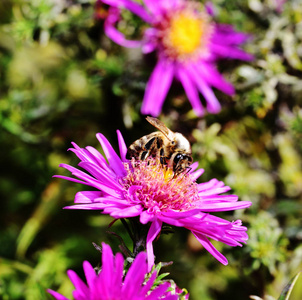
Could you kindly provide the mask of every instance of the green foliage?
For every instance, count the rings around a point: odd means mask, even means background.
[[[111,218],[96,211],[68,211],[61,208],[72,203],[75,193],[83,188],[81,185],[53,179],[54,174],[68,174],[58,168],[59,163],[78,164],[71,152],[66,152],[72,140],[82,147],[89,145],[100,148],[94,134],[100,131],[117,147],[116,129],[120,129],[128,145],[138,138],[150,132],[150,127],[139,112],[146,83],[154,64],[153,57],[144,58],[139,51],[124,49],[110,41],[103,33],[103,20],[95,16],[93,0],[68,1],[64,0],[0,0],[0,153],[1,157],[0,182],[0,299],[52,299],[45,290],[49,287],[71,298],[72,286],[65,272],[70,268],[81,274],[83,259],[99,267],[101,256],[90,243],[109,242],[115,252],[119,251],[117,238],[107,233]],[[157,261],[174,261],[174,265],[161,268],[162,273],[168,272],[178,286],[187,288],[191,299],[248,299],[250,295],[279,297],[283,288],[302,268],[301,226],[302,208],[302,112],[301,108],[302,90],[301,20],[302,10],[299,0],[285,1],[280,10],[277,0],[256,0],[242,1],[214,0],[217,22],[233,23],[236,29],[251,33],[254,37],[244,48],[255,55],[254,62],[220,61],[219,70],[236,87],[236,95],[232,98],[215,91],[223,107],[222,113],[198,119],[192,110],[182,89],[175,82],[175,89],[171,90],[160,117],[172,130],[182,132],[191,141],[194,159],[205,169],[201,181],[217,178],[224,181],[240,199],[253,201],[253,206],[247,210],[220,214],[230,220],[240,218],[248,228],[250,239],[242,248],[231,248],[218,243],[213,244],[228,257],[229,265],[223,266],[201,247],[187,231],[177,228],[174,234],[162,235],[154,245]],[[119,29],[131,38],[139,38],[144,26],[138,18],[125,11]],[[301,284],[296,283],[289,300],[302,299]],[[110,229],[124,238],[128,235],[117,221]],[[131,248],[131,240],[126,238],[125,243]],[[102,6],[104,16],[107,8]]]

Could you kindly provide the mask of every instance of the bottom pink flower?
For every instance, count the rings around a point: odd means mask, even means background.
[[[124,278],[124,259],[121,253],[117,253],[115,258],[109,245],[102,243],[102,268],[98,275],[89,262],[84,260],[83,267],[87,283],[86,285],[73,270],[69,270],[67,273],[75,288],[73,292],[73,296],[75,300],[109,300],[107,299],[122,300],[128,299],[135,300],[155,300],[160,299],[175,300],[179,299],[178,293],[182,292],[177,288],[176,292],[171,291],[171,283],[167,281],[160,284],[153,288],[153,285],[157,276],[156,269],[146,280],[147,270],[146,252],[139,253],[130,267]],[[47,290],[56,300],[69,300],[68,298],[52,290]],[[186,295],[184,299],[189,299]]]

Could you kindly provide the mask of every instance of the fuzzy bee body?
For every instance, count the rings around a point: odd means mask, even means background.
[[[165,165],[169,168],[173,169],[174,173],[177,175],[188,169],[192,162],[191,149],[190,143],[182,134],[172,131],[166,127],[164,123],[157,119],[151,117],[147,117],[146,120],[155,127],[160,130],[144,136],[137,140],[128,147],[126,158],[129,159],[134,158],[137,160],[144,160],[149,157],[158,158],[161,164]]]

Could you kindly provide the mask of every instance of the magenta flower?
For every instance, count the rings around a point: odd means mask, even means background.
[[[76,205],[65,207],[71,209],[102,210],[102,214],[109,214],[115,219],[138,217],[141,224],[151,223],[147,236],[146,245],[150,270],[154,262],[152,243],[160,232],[163,222],[172,225],[186,228],[191,231],[206,250],[222,263],[226,265],[228,260],[210,243],[207,237],[224,243],[231,246],[241,246],[248,238],[246,232],[247,228],[242,226],[241,220],[230,222],[212,215],[208,212],[226,211],[246,208],[250,206],[251,202],[245,201],[237,202],[238,198],[236,195],[219,195],[231,189],[222,182],[215,179],[206,182],[197,184],[196,179],[205,171],[201,169],[196,170],[198,163],[192,163],[190,173],[182,173],[174,178],[173,172],[152,159],[139,162],[125,160],[127,148],[120,132],[118,131],[120,158],[116,153],[108,141],[102,134],[98,133],[97,137],[108,161],[94,148],[89,146],[84,149],[73,143],[74,148],[69,149],[77,155],[80,160],[79,166],[87,172],[85,172],[66,164],[59,165],[69,171],[79,179],[63,176],[55,176],[64,179],[94,187],[97,191],[84,191],[76,193],[75,200]]]
[[[204,109],[199,98],[199,92],[203,95],[207,104],[207,110],[211,113],[216,113],[220,111],[221,107],[212,89],[214,87],[229,95],[233,95],[235,91],[232,85],[224,80],[221,74],[217,71],[215,63],[218,59],[227,58],[245,60],[250,61],[253,57],[238,47],[249,38],[249,35],[235,31],[231,25],[214,23],[211,19],[212,10],[209,4],[204,10],[201,4],[193,1],[177,0],[143,0],[144,6],[130,0],[98,0],[111,6],[104,25],[105,32],[110,39],[119,44],[126,47],[141,47],[143,53],[157,51],[158,61],[147,84],[141,111],[145,115],[159,116],[163,103],[174,78],[180,81],[195,112],[199,116],[204,116]],[[120,18],[120,12],[122,8],[131,11],[150,25],[144,32],[143,40],[139,41],[127,40],[124,35],[114,27]]]
[[[102,245],[102,267],[100,272],[98,275],[89,262],[85,261],[84,260],[83,267],[87,282],[87,286],[74,271],[70,270],[67,273],[75,288],[73,292],[73,298],[76,300],[106,300],[110,299],[121,300],[129,299],[134,300],[156,300],[160,299],[177,300],[178,298],[177,294],[172,295],[171,292],[167,291],[170,286],[170,282],[165,282],[159,285],[155,289],[151,289],[157,276],[157,271],[154,271],[153,273],[146,283],[145,282],[147,271],[146,252],[140,252],[135,259],[129,269],[125,277],[123,273],[124,267],[124,260],[121,253],[117,253],[115,258],[110,247],[104,243]],[[58,300],[67,300],[69,299],[51,289],[47,291]]]

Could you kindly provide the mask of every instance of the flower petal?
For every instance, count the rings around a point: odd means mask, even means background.
[[[154,256],[153,247],[152,243],[157,236],[159,234],[161,230],[162,223],[161,221],[157,219],[151,223],[151,225],[147,235],[146,246],[147,252],[148,268],[148,272],[150,272],[152,267],[154,264]]]
[[[172,63],[170,63],[163,59],[160,59],[154,69],[147,84],[142,106],[141,111],[143,114],[155,116],[155,117],[159,115],[161,111],[163,103],[170,87],[173,79],[174,71],[174,67]]]
[[[140,289],[144,281],[145,275],[147,272],[146,257],[146,253],[144,252],[140,252],[136,257],[134,261],[130,267],[125,278],[124,282],[124,286],[122,287],[123,291],[123,295],[124,299],[133,299]]]
[[[99,133],[96,136],[102,146],[104,152],[109,163],[111,167],[115,172],[118,175],[122,177],[126,175],[126,172],[121,160],[116,153],[108,141],[103,134]]]
[[[228,262],[225,256],[222,255],[212,244],[207,238],[200,234],[193,231],[192,232],[197,239],[208,252],[212,255],[219,261],[223,264],[227,266]]]
[[[223,45],[219,44],[213,44],[212,43],[211,48],[214,54],[220,58],[237,59],[241,60],[250,61],[254,59],[254,56],[240,49],[236,48],[232,46]]]
[[[242,201],[234,203],[233,202],[223,201],[220,200],[216,201],[211,200],[209,201],[200,201],[200,203],[196,203],[196,206],[202,210],[204,212],[227,211],[241,209],[247,208],[251,206],[252,204],[252,202],[246,201]]]
[[[220,90],[226,94],[229,95],[234,95],[235,91],[234,87],[228,82],[224,79],[222,75],[215,69],[214,65],[210,64],[211,63],[201,62],[203,63],[196,64],[195,69],[196,67],[196,72],[200,74],[198,75],[206,80],[205,81],[209,83],[212,86]]]
[[[55,299],[60,300],[69,300],[69,299],[58,293],[50,289],[47,289],[47,292],[51,294]]]
[[[104,23],[104,30],[106,34],[111,40],[120,45],[124,47],[132,48],[136,48],[141,47],[142,43],[141,41],[127,40],[123,34],[115,28],[115,23],[119,20],[120,10],[114,7],[111,7],[108,12],[108,15]]]
[[[74,203],[92,203],[96,200],[95,199],[100,197],[103,196],[103,193],[99,191],[79,191],[75,196]]]
[[[204,114],[204,109],[199,98],[198,91],[197,89],[194,81],[192,81],[190,76],[184,68],[178,67],[176,70],[176,75],[179,80],[182,84],[188,98],[197,116],[202,117]]]
[[[68,276],[76,289],[77,293],[83,297],[85,297],[89,292],[89,290],[87,286],[73,270],[68,270],[67,273]]]
[[[133,1],[127,0],[100,0],[104,3],[113,7],[123,8],[130,11],[140,17],[140,18],[148,23],[152,21],[152,17],[150,15],[145,9],[143,6]]]
[[[199,75],[195,68],[191,67],[188,66],[188,70],[190,71],[191,80],[194,80],[198,88],[204,97],[207,103],[207,110],[212,113],[217,113],[220,111],[221,107],[213,91],[212,90],[203,78],[199,76]]]
[[[94,269],[88,261],[84,261],[83,263],[83,267],[87,283],[89,288],[91,289],[93,287],[95,280],[97,277],[96,273]]]
[[[118,129],[117,132],[118,142],[120,154],[121,159],[123,162],[127,161],[126,158],[127,151],[127,147],[122,135],[120,131]]]

